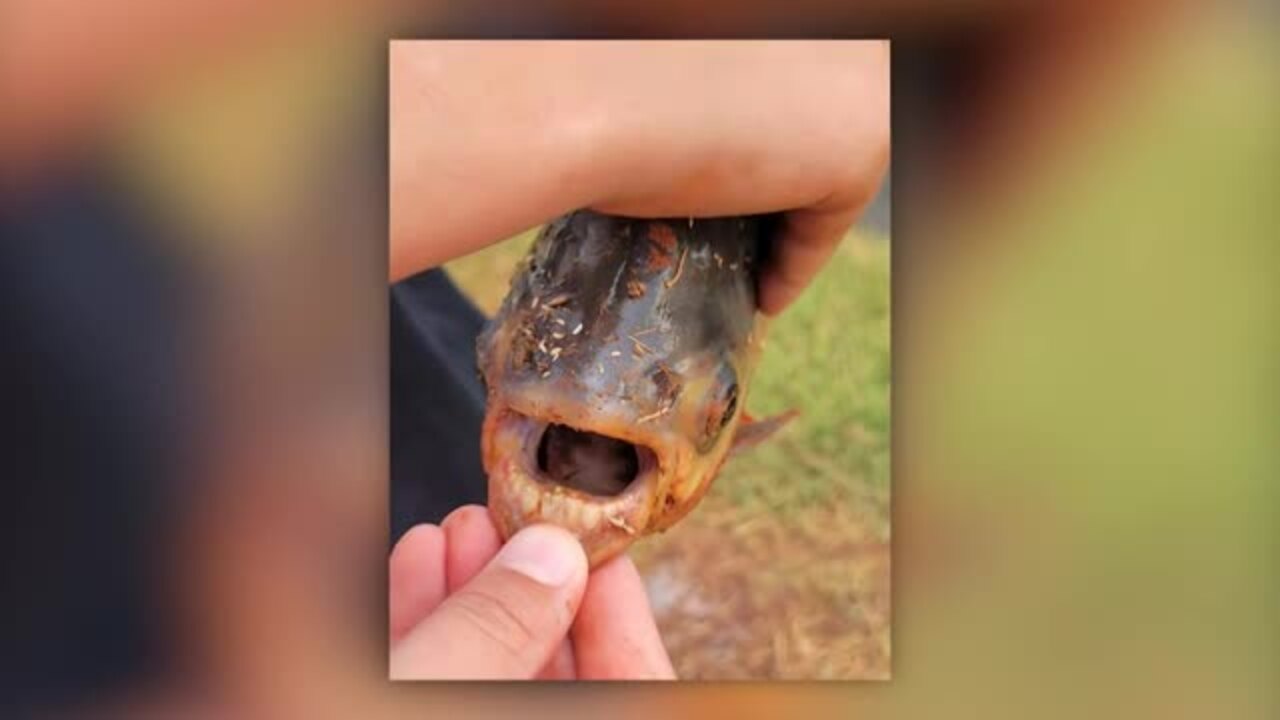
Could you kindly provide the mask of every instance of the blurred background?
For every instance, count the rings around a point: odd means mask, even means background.
[[[1277,14],[1267,3],[787,3],[615,3],[589,12],[581,2],[379,4],[83,2],[8,2],[0,31],[2,226],[0,294],[7,473],[2,714],[309,717],[384,716],[769,715],[1055,717],[1274,717],[1277,704],[1277,507],[1280,323],[1276,195],[1280,155]],[[882,453],[828,471],[840,491],[876,493],[892,467],[892,681],[887,683],[638,687],[394,686],[385,681],[386,440],[385,69],[387,36],[555,35],[889,35],[894,41],[894,169],[892,241],[892,407]],[[769,656],[780,674],[800,668],[809,618],[782,584],[761,595],[801,624],[765,655],[744,645],[742,668]],[[724,480],[688,533],[712,532],[765,488],[745,465]],[[700,626],[668,640],[693,675],[717,662]],[[878,241],[853,237],[838,262],[876,278]],[[757,538],[817,557],[827,539],[764,526]],[[823,660],[832,672],[887,663],[873,642]],[[676,583],[687,569],[656,546],[640,562]],[[827,506],[798,483],[786,501],[809,523]],[[887,541],[875,518],[858,518],[870,544]],[[849,335],[852,351],[874,353],[869,335]],[[874,428],[874,397],[856,421]],[[781,443],[757,462],[786,462]]]

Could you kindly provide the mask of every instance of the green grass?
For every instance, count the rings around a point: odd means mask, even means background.
[[[732,463],[731,479],[718,485],[741,504],[760,503],[784,511],[826,502],[856,502],[870,504],[886,532],[890,466],[890,275],[888,242],[851,234],[824,270],[798,301],[772,323],[762,362],[750,392],[748,407],[758,417],[796,408],[802,413],[783,434]]]
[[[850,233],[829,264],[800,299],[771,325],[761,364],[748,396],[748,409],[758,418],[796,408],[801,416],[775,438],[728,464],[714,489],[745,509],[768,510],[787,516],[809,507],[850,502],[865,512],[878,532],[887,537],[890,464],[890,246],[886,240]],[[457,282],[487,313],[493,313],[505,295],[511,271],[536,234],[534,230],[449,264],[448,269]]]

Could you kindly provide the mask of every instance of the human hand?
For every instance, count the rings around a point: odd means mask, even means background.
[[[391,54],[391,261],[395,279],[506,237],[564,212],[585,207],[621,215],[691,217],[784,212],[776,256],[761,278],[760,308],[774,315],[792,302],[832,254],[843,234],[876,194],[887,168],[889,153],[889,56],[887,42],[790,42],[446,43],[394,42]]]
[[[523,529],[504,546],[484,507],[466,506],[451,513],[440,525],[418,525],[403,536],[391,553],[389,578],[390,658],[392,679],[674,679],[674,673],[655,624],[638,573],[628,557],[621,556],[588,574],[586,558],[579,543],[566,531],[546,524]]]
[[[888,167],[890,133],[888,44],[880,42],[837,42],[695,43],[673,42],[648,44],[623,43],[594,52],[590,64],[599,70],[593,99],[586,101],[609,139],[613,165],[599,180],[591,208],[614,214],[646,217],[715,216],[785,211],[777,239],[777,252],[761,278],[759,304],[764,313],[775,314],[789,305],[829,259],[845,232],[873,199]]]

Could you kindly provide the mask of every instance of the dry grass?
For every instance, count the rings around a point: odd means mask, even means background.
[[[665,534],[640,543],[631,553],[644,574],[661,632],[682,679],[885,679],[889,678],[890,547],[867,522],[843,506],[804,509],[789,516],[744,510],[723,493],[710,495],[694,514]]]

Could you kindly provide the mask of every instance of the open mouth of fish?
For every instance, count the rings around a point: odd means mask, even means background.
[[[487,457],[499,464],[490,470],[490,495],[506,501],[501,503],[519,526],[530,522],[550,522],[567,528],[595,544],[612,545],[608,538],[613,535],[619,544],[628,543],[646,527],[662,469],[658,454],[646,444],[608,434],[559,419],[541,419],[509,408],[495,412]]]

